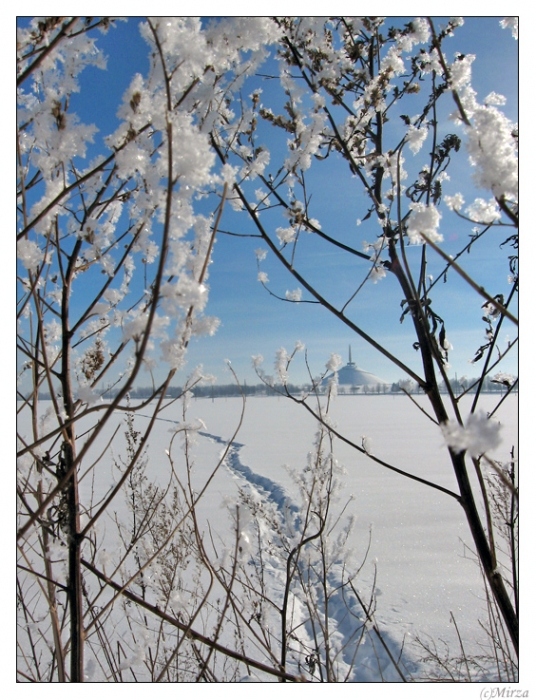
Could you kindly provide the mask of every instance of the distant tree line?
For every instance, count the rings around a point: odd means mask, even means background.
[[[189,390],[195,398],[213,398],[243,396],[273,396],[282,394],[283,386],[279,384],[268,385],[264,383],[249,384],[245,383],[240,385],[231,383],[225,384],[197,385]],[[338,393],[345,395],[363,394],[368,395],[407,393],[412,394],[423,393],[423,390],[410,380],[399,380],[398,382],[359,386],[343,385],[338,385]],[[476,393],[479,383],[479,378],[462,377],[451,380],[452,389],[457,396],[464,393],[472,394]],[[485,377],[479,393],[503,393],[511,384]],[[153,395],[155,389],[151,386],[134,388],[130,393],[131,399],[146,399]],[[299,385],[290,383],[286,388],[291,394],[296,395],[312,391],[311,383]],[[170,386],[165,394],[170,398],[177,398],[183,395],[185,387]],[[100,393],[103,399],[110,399],[115,397],[118,390],[114,387],[106,389],[101,387]],[[51,398],[50,392],[39,392],[39,398],[46,400]],[[513,381],[512,391],[518,392],[517,377]],[[442,394],[448,391],[443,382],[439,387]],[[327,387],[317,387],[319,393],[324,393]]]

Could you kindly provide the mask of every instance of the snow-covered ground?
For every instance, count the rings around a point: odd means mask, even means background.
[[[478,622],[485,619],[485,603],[480,572],[471,551],[471,537],[461,508],[452,497],[381,467],[340,440],[335,440],[334,453],[343,468],[341,497],[338,506],[342,508],[351,498],[345,512],[356,520],[345,564],[350,568],[366,559],[357,581],[358,590],[368,598],[375,578],[376,622],[396,657],[403,647],[407,670],[419,676],[419,657],[426,654],[416,641],[434,642],[439,652],[459,653],[458,632],[462,638],[467,655],[478,655],[488,641]],[[242,414],[241,398],[191,399],[187,421],[200,427],[192,452],[194,489],[201,489],[226,445],[232,441],[224,464],[216,473],[199,504],[198,516],[201,529],[215,533],[222,550],[232,545],[234,535],[230,529],[229,506],[238,501],[238,489],[271,503],[277,511],[296,512],[299,496],[292,472],[305,469],[319,425],[303,407],[279,397],[252,397],[247,400],[243,421],[238,434],[233,438]],[[456,492],[456,486],[441,432],[407,397],[394,395],[360,396],[340,395],[332,403],[330,414],[336,430],[360,446],[366,437],[367,451],[396,467]],[[167,451],[174,432],[184,419],[178,401],[160,414],[151,436],[148,452],[148,477],[158,483],[169,466]],[[364,640],[358,658],[359,670],[354,680],[399,680],[385,653]],[[516,397],[509,397],[495,416],[501,425],[502,445],[492,456],[506,462],[513,445],[517,454],[518,421]],[[109,456],[81,481],[82,498],[107,490],[118,476]],[[331,615],[338,635],[348,634],[345,605],[334,596]],[[149,422],[150,408],[137,412],[134,425],[140,430]],[[488,409],[495,405],[497,396],[483,396],[480,407]],[[99,443],[102,447],[117,425],[108,426]],[[468,412],[470,398],[462,406],[462,416]],[[19,422],[19,432],[24,433],[24,415]],[[172,456],[179,445],[177,440],[171,447]],[[382,658],[383,668],[378,672],[378,658]],[[277,571],[271,577],[277,588]],[[115,506],[121,518],[121,502]],[[117,413],[118,424],[125,416]]]
[[[471,552],[471,537],[461,508],[451,497],[379,466],[341,441],[335,441],[335,453],[345,470],[345,493],[354,498],[348,511],[356,518],[353,547],[356,559],[363,557],[371,537],[370,551],[363,572],[363,590],[376,572],[377,619],[396,641],[429,637],[439,643],[442,639],[454,651],[457,647],[457,635],[451,619],[453,613],[469,653],[478,653],[478,641],[484,641],[477,621],[484,618],[484,603],[480,571]],[[330,412],[338,432],[360,445],[363,437],[367,437],[370,451],[390,464],[457,492],[456,485],[441,431],[404,396],[341,396],[336,397]],[[268,478],[292,496],[292,481],[285,467],[304,468],[317,428],[316,423],[304,409],[283,398],[248,398],[244,422],[236,442],[241,443],[239,458],[244,470],[228,470],[237,482],[245,479],[258,484],[259,476]],[[229,439],[239,415],[241,400],[229,398],[212,401],[203,399],[192,402],[191,413],[204,418],[208,433]],[[492,457],[506,462],[512,445],[517,446],[517,402],[514,396],[507,401],[495,418],[501,423],[502,446]],[[481,408],[493,408],[497,397],[484,396]],[[462,405],[462,415],[469,410],[470,399]],[[221,495],[229,493],[224,485]]]

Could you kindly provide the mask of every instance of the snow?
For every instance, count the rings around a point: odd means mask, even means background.
[[[400,642],[405,634],[426,635],[455,645],[455,631],[450,620],[450,611],[470,638],[478,628],[478,618],[483,616],[482,586],[478,567],[465,545],[471,546],[471,539],[460,505],[446,495],[383,469],[345,444],[336,444],[335,452],[346,469],[345,492],[354,498],[351,509],[356,518],[355,549],[358,557],[364,555],[370,532],[372,538],[367,569],[369,582],[377,568],[378,615]],[[455,491],[457,486],[449,464],[442,434],[405,396],[359,396],[338,396],[333,409],[338,430],[361,445],[361,435],[366,435],[374,445],[375,455],[396,466]],[[264,475],[291,493],[292,482],[283,465],[288,464],[298,469],[304,465],[316,431],[316,424],[302,408],[282,398],[253,398],[248,400],[245,419],[240,432],[240,460],[256,475],[250,483]],[[234,417],[238,411],[239,399],[222,399],[226,410],[221,410],[221,403],[199,400],[207,425],[224,435],[230,434]],[[505,454],[495,455],[506,460],[510,444],[517,444],[517,406],[514,398],[499,414],[504,433]]]
[[[401,655],[404,672],[418,677],[424,672],[419,660],[425,653],[416,641],[432,642],[454,654],[459,650],[455,622],[468,654],[479,654],[487,640],[478,623],[485,618],[485,599],[478,566],[471,553],[471,539],[461,508],[452,496],[385,469],[340,440],[335,440],[333,450],[341,466],[342,497],[335,510],[347,503],[346,514],[354,518],[354,528],[343,557],[329,574],[334,588],[343,569],[361,568],[356,585],[359,595],[368,602],[373,591],[376,601],[374,622],[395,659]],[[238,502],[238,493],[276,513],[291,527],[298,515],[299,491],[291,474],[304,472],[319,426],[303,407],[283,397],[252,397],[248,399],[239,433],[235,435],[242,411],[241,398],[192,399],[186,423],[180,406],[176,401],[161,413],[152,432],[148,452],[148,479],[165,484],[170,460],[178,467],[179,439],[171,441],[177,428],[195,436],[191,449],[193,490],[199,493],[213,475],[197,506],[197,519],[205,536],[210,532],[222,558],[232,550],[235,537],[229,517]],[[338,396],[329,408],[333,428],[360,446],[365,434],[373,454],[394,466],[457,492],[441,430],[405,396],[392,395]],[[341,647],[338,668],[342,676],[351,668],[353,654],[358,651],[351,679],[364,682],[401,680],[369,622],[365,633],[362,609],[349,617],[348,603],[336,593],[330,600],[330,643]],[[488,455],[496,460],[507,459],[511,445],[517,445],[517,398],[509,397],[494,418],[501,423],[502,446]],[[95,471],[81,479],[82,498],[96,500],[118,477],[108,452]],[[276,599],[282,596],[283,570],[269,554],[270,530],[261,533],[266,539],[266,564],[265,579]],[[246,559],[252,550],[251,523],[241,505],[241,543]],[[134,426],[139,431],[149,422],[150,405],[136,414]],[[108,425],[99,444],[104,445],[125,415],[118,412],[115,424]],[[306,616],[299,598],[293,600],[294,622]],[[103,566],[114,546],[109,540],[100,551]],[[111,509],[121,518],[127,513],[118,498]],[[289,652],[288,664],[299,661],[306,676],[304,659]],[[483,396],[482,408],[494,406],[497,397]],[[241,681],[269,680],[261,673],[243,677]],[[306,641],[311,629],[305,623],[299,637]],[[343,520],[332,534],[333,538],[343,534]],[[96,447],[86,463],[90,464],[100,449]],[[24,414],[19,421],[19,431],[24,434]],[[213,474],[214,467],[225,454],[222,466]],[[462,414],[469,409],[468,401],[462,403]],[[133,659],[140,657],[140,649],[133,651]]]

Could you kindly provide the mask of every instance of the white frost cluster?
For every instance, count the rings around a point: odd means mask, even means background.
[[[457,193],[453,196],[445,195],[443,198],[444,202],[450,210],[456,211],[460,211],[465,201],[463,196],[461,193]]]
[[[518,194],[518,167],[517,142],[514,136],[515,126],[505,115],[492,105],[484,105],[475,109],[471,119],[472,126],[467,128],[467,147],[469,152],[471,164],[475,166],[474,178],[477,185],[492,192],[494,196],[499,198],[503,196],[517,198]]]
[[[479,412],[469,416],[464,426],[453,420],[448,421],[441,426],[442,431],[447,445],[457,452],[467,451],[473,457],[477,457],[498,447],[501,442],[501,438],[499,434],[500,428],[500,424],[492,420],[483,412]]]
[[[374,265],[370,273],[370,278],[374,284],[375,284],[382,279],[386,277],[386,271],[384,265],[378,264],[380,265]]]
[[[500,21],[500,26],[505,29],[510,29],[512,34],[513,38],[517,40],[518,38],[518,32],[519,16],[513,17],[506,17]]]
[[[516,379],[514,375],[508,373],[500,372],[495,375],[491,377],[491,380],[496,383],[500,383],[508,386],[512,386]]]
[[[35,271],[40,265],[44,259],[44,255],[38,244],[33,241],[25,239],[22,239],[17,242],[17,256],[28,271]]]
[[[255,254],[257,259],[260,263],[262,261],[266,258],[267,254],[267,250],[265,249],[259,248],[255,250]]]
[[[276,357],[274,365],[276,371],[279,379],[284,385],[288,380],[288,365],[291,359],[287,351],[283,346],[276,353]]]
[[[450,69],[451,87],[454,89],[459,90],[470,82],[471,78],[471,65],[477,56],[470,54],[462,56],[458,55],[456,60],[450,65]]]
[[[329,379],[327,383],[327,389],[326,393],[328,398],[335,398],[338,394],[338,374],[336,371]]]
[[[501,106],[506,104],[506,97],[493,91],[488,94],[484,100],[484,105],[494,105]]]
[[[441,215],[437,209],[433,204],[429,205],[419,202],[408,205],[412,212],[409,218],[407,228],[409,239],[412,244],[418,244],[423,242],[421,234],[425,235],[433,242],[439,242],[443,240],[443,236],[437,231]]]
[[[471,220],[484,224],[490,224],[500,219],[501,213],[495,200],[491,199],[487,201],[481,198],[477,198],[471,205],[466,208],[466,213]]]
[[[362,438],[362,446],[364,450],[367,454],[372,454],[372,441],[370,437],[363,435]]]
[[[342,358],[339,354],[332,353],[326,365],[326,369],[331,372],[336,372],[341,367],[343,363]]]
[[[278,227],[276,230],[276,234],[279,240],[282,245],[287,244],[292,242],[296,239],[297,229],[291,226],[289,227]]]
[[[427,136],[428,132],[427,127],[422,127],[418,128],[413,125],[410,125],[406,136],[406,140],[411,150],[414,154],[418,153],[421,149]]]
[[[262,365],[264,361],[264,357],[260,354],[256,355],[253,355],[251,359],[252,359],[252,364],[255,369],[259,369]]]
[[[477,99],[477,95],[470,83],[470,65],[474,57],[466,56],[461,60],[455,61],[450,70],[457,76],[454,87],[458,90],[461,103],[465,114],[464,121],[466,125],[466,144],[470,162],[474,169],[473,178],[477,186],[489,191],[497,198],[504,197],[510,201],[517,201],[518,193],[518,156],[517,127],[497,108],[506,102],[505,97],[493,92],[487,95],[482,105]],[[452,116],[457,121],[461,121],[461,115],[457,113]]]
[[[302,297],[302,290],[299,288],[290,291],[288,289],[285,296],[288,301],[298,302],[301,301]]]

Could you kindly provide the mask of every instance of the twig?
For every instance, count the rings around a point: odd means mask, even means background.
[[[421,232],[419,234],[433,250],[439,254],[442,258],[448,262],[450,266],[480,295],[498,311],[518,326],[518,319],[514,316],[499,302],[490,295],[483,287],[478,285],[462,268],[433,242],[427,235]]]

